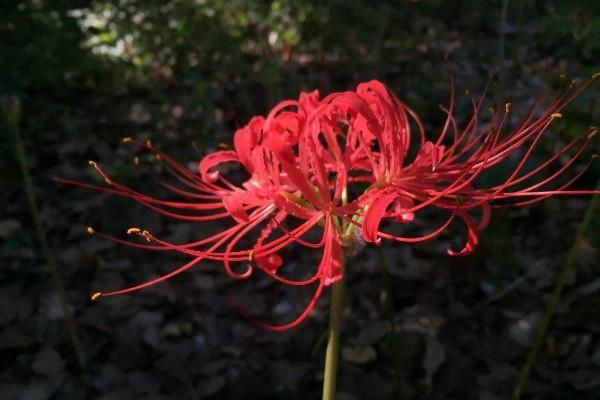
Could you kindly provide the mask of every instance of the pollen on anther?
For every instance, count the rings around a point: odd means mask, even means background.
[[[158,160],[156,161],[161,160],[161,158],[160,154],[155,154],[155,159]]]
[[[110,179],[106,178],[105,177],[105,181],[108,185],[112,185],[112,181]]]
[[[592,79],[595,79],[600,77],[600,72],[598,72],[592,75]]]
[[[220,148],[223,149],[228,149],[229,147],[229,145],[228,144],[224,142],[220,142],[219,145]]]
[[[135,228],[130,228],[127,230],[127,234],[139,233],[141,229],[133,227]]]
[[[133,159],[135,165],[139,165],[139,157],[137,156],[136,155]]]
[[[152,144],[150,140],[148,140],[147,139],[146,144],[148,147],[152,147]]]
[[[466,93],[464,94],[468,96],[470,93],[471,92],[467,89],[467,91],[466,89],[464,93]]]
[[[559,77],[561,78],[559,79],[566,80],[567,76],[565,74],[561,74]]]
[[[96,167],[97,165],[97,163],[93,161],[89,160],[91,161],[88,161],[88,164],[93,167]]]
[[[506,103],[505,108],[506,112],[508,113],[511,109],[511,103]]]
[[[596,127],[592,127],[590,128],[591,130],[589,136],[588,134],[588,139],[590,139],[594,137],[598,132],[598,128]]]
[[[254,257],[254,251],[253,249],[249,251],[248,257],[248,261],[253,261]]]
[[[151,241],[152,237],[152,236],[147,230],[143,230],[141,233],[142,236],[149,242]]]
[[[125,143],[130,142],[132,139],[130,137],[126,137],[122,139],[122,142]]]
[[[554,118],[562,118],[562,114],[560,113],[554,113],[549,117]]]
[[[87,227],[86,231],[90,234],[93,235],[95,232],[93,228],[91,227]]]
[[[102,293],[101,292],[97,292],[95,293],[91,296],[91,300],[94,301],[98,299],[98,298],[102,296]]]

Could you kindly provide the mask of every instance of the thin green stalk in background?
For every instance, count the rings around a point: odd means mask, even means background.
[[[58,273],[54,257],[52,251],[48,242],[45,230],[42,224],[33,191],[33,183],[27,167],[27,159],[20,133],[20,104],[16,97],[10,98],[6,97],[1,100],[5,116],[8,122],[9,129],[14,133],[17,156],[23,178],[23,182],[28,198],[30,211],[36,228],[42,251],[46,259],[51,278],[59,297],[60,304],[64,315],[66,324],[71,337],[73,347],[79,365],[82,371],[86,371],[86,361],[84,355],[78,336],[76,326],[69,312],[67,299],[61,279]]]
[[[329,322],[328,341],[326,352],[324,375],[323,391],[322,400],[334,400],[337,381],[337,369],[339,353],[339,347],[341,324],[344,301],[344,279],[345,268],[343,266],[342,271],[342,278],[332,285],[332,296],[330,308]],[[346,261],[344,256],[344,265]]]
[[[501,63],[504,63],[505,55],[505,44],[506,30],[507,22],[508,4],[509,0],[502,0],[501,17],[500,35],[499,42],[499,64],[498,66],[500,70],[502,67]]]
[[[496,64],[497,68],[497,73],[496,77],[499,91],[497,93],[502,93],[506,79],[506,69],[504,68],[505,60],[505,56],[507,23],[509,0],[502,0],[500,15],[500,19],[498,47]]]
[[[392,344],[392,355],[395,366],[395,372],[397,395],[399,399],[406,400],[407,396],[404,390],[403,383],[402,366],[399,351],[400,343],[397,331],[396,330],[394,304],[392,294],[392,286],[387,267],[384,260],[382,248],[381,246],[377,246],[377,254],[386,293],[385,300],[385,304],[388,320],[391,326]]]
[[[595,194],[591,199],[583,219],[580,225],[574,241],[569,251],[566,262],[563,266],[557,283],[555,287],[551,298],[533,344],[530,350],[525,364],[511,400],[520,400],[524,386],[529,376],[534,363],[544,340],[546,332],[553,316],[559,303],[563,289],[574,266],[579,250],[581,242],[590,222],[599,198],[599,194]],[[600,191],[600,179],[596,185],[596,190]]]

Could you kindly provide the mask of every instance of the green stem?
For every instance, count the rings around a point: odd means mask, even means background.
[[[543,343],[548,327],[560,301],[563,289],[570,275],[579,251],[580,245],[591,219],[600,196],[596,194],[591,199],[583,219],[580,225],[574,241],[569,251],[566,262],[563,267],[542,321],[533,344],[530,350],[525,364],[511,400],[520,400],[524,387],[540,349]],[[596,187],[596,191],[600,191],[600,179]]]
[[[400,343],[398,335],[396,331],[395,318],[395,309],[392,294],[392,286],[387,267],[383,255],[382,246],[377,246],[377,256],[380,267],[386,293],[385,300],[385,304],[388,320],[390,323],[392,332],[393,348],[392,355],[395,366],[395,375],[397,394],[399,399],[404,400],[408,398],[404,390],[403,384],[402,365],[398,350],[400,346]]]
[[[333,400],[335,395],[337,379],[337,370],[339,351],[340,332],[344,301],[344,276],[342,278],[332,285],[332,296],[330,308],[329,323],[328,342],[327,346],[324,373],[323,393],[322,400]],[[342,277],[344,274],[344,268],[342,268]]]
[[[54,257],[52,251],[48,242],[45,230],[42,224],[34,194],[32,180],[27,167],[27,159],[20,133],[20,110],[17,98],[13,98],[4,100],[5,115],[14,134],[17,156],[23,177],[23,182],[27,195],[31,214],[36,228],[42,251],[46,259],[51,278],[59,297],[60,303],[68,330],[70,334],[75,354],[79,365],[82,371],[86,371],[86,361],[78,336],[76,327],[72,317],[69,312],[68,304],[66,294],[59,274],[58,273]]]

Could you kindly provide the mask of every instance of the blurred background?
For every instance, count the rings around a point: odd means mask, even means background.
[[[143,292],[91,302],[90,293],[125,287],[173,269],[185,261],[177,255],[149,253],[117,245],[85,232],[87,226],[118,236],[134,225],[174,242],[185,242],[213,227],[159,218],[130,201],[54,182],[55,176],[102,184],[86,162],[94,159],[121,182],[150,194],[161,191],[142,171],[164,172],[149,154],[119,143],[124,136],[148,140],[191,169],[202,155],[215,150],[252,116],[267,113],[277,102],[317,88],[322,93],[355,88],[358,82],[379,78],[421,116],[430,137],[436,137],[446,117],[437,104],[449,104],[450,78],[443,54],[449,54],[456,81],[459,125],[469,120],[471,107],[464,90],[479,95],[493,70],[490,104],[512,101],[515,116],[523,116],[539,89],[557,87],[559,73],[581,83],[600,69],[600,2],[547,0],[468,1],[464,0],[383,1],[119,0],[104,1],[62,0],[3,1],[0,13],[0,96],[18,96],[21,104],[20,130],[39,211],[74,320],[87,366],[82,372],[33,222],[18,162],[10,114],[0,118],[0,387],[4,399],[42,400],[85,399],[320,399],[329,291],[324,294],[312,316],[296,329],[282,333],[266,332],[239,316],[226,302],[233,298],[262,321],[283,323],[294,318],[307,304],[311,289],[288,289],[259,274],[247,281],[233,282],[216,263],[208,263]],[[458,223],[437,239],[418,245],[383,244],[384,274],[375,248],[369,248],[350,262],[338,385],[339,399],[509,399],[589,199],[583,197],[552,199],[531,207],[496,210],[475,254],[465,259],[446,256],[445,246],[464,243],[464,228]],[[596,212],[525,390],[524,399],[600,399],[600,237],[600,217]],[[537,149],[534,158],[542,161],[575,136],[600,123],[600,93],[597,83],[571,104]],[[289,250],[283,255],[292,268],[313,266],[319,256]],[[592,189],[600,172],[596,164],[576,185]],[[423,217],[411,229],[428,233],[437,222]],[[396,385],[398,363],[402,371],[402,394]],[[132,157],[139,156],[141,167],[134,165]]]

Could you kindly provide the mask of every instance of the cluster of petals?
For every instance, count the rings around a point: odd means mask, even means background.
[[[198,231],[209,221],[224,219],[231,223],[220,232],[191,243],[173,244],[153,236],[148,232],[133,227],[129,232],[141,235],[146,241],[129,241],[89,230],[111,240],[150,250],[175,250],[191,257],[188,263],[157,279],[125,289],[96,295],[107,296],[131,292],[165,280],[207,260],[221,261],[228,275],[236,279],[247,279],[256,268],[287,285],[316,285],[314,296],[302,314],[290,323],[282,326],[261,325],[272,330],[284,330],[299,324],[312,310],[324,287],[342,278],[345,257],[367,243],[379,243],[382,238],[409,243],[427,240],[440,234],[455,220],[462,220],[467,228],[466,243],[458,250],[447,249],[449,254],[463,256],[472,252],[478,241],[478,234],[489,222],[492,208],[530,204],[554,195],[578,195],[595,193],[591,191],[569,190],[569,186],[586,171],[590,163],[565,179],[562,175],[574,165],[598,129],[593,127],[533,168],[529,165],[533,150],[565,107],[599,75],[576,89],[566,83],[549,99],[541,92],[518,124],[509,124],[510,104],[491,111],[483,124],[485,93],[479,99],[471,98],[472,114],[464,127],[459,127],[455,117],[455,98],[453,85],[448,107],[441,107],[446,116],[444,127],[434,140],[429,140],[417,115],[379,81],[360,83],[356,90],[334,93],[321,98],[318,91],[300,94],[299,100],[286,100],[276,105],[266,117],[257,116],[235,132],[232,146],[205,156],[192,172],[148,143],[128,138],[124,140],[148,149],[164,162],[174,180],[158,182],[164,189],[181,198],[177,201],[159,199],[128,188],[107,175],[99,165],[91,163],[108,185],[102,186],[60,179],[67,182],[128,197],[165,216],[198,223]],[[293,280],[281,273],[283,248],[293,243],[319,252],[321,259],[301,280]],[[389,223],[410,224],[418,211],[427,208],[442,209],[447,216],[432,232],[419,236],[401,236],[385,232],[382,227]],[[492,186],[482,187],[476,178],[496,165],[510,172],[502,181]],[[230,179],[221,173],[226,163],[240,166]],[[322,233],[320,240],[309,240],[307,235],[312,229]]]

